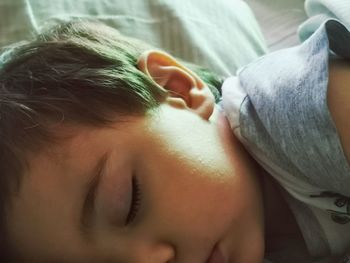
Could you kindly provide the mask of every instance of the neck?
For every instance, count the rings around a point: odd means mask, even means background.
[[[259,166],[256,162],[251,162],[252,165],[256,164],[256,172],[253,174],[257,175],[257,185],[262,194],[264,213],[266,250],[273,249],[273,250],[278,249],[279,242],[281,237],[290,237],[295,240],[295,238],[303,240],[302,239],[299,228],[293,215],[289,208],[289,207],[281,193],[280,187],[270,175]],[[237,151],[243,147],[236,137],[232,133],[232,131],[226,117],[218,111],[214,111],[210,121],[215,122],[219,130],[220,136],[223,141],[223,146],[229,154],[232,150],[232,148],[236,149],[236,153],[241,155],[248,153],[245,151]]]

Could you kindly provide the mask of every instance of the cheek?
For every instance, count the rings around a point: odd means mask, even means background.
[[[149,215],[162,222],[169,222],[169,224],[176,224],[184,230],[198,233],[202,232],[205,235],[212,235],[210,231],[216,232],[223,232],[234,216],[237,217],[244,209],[246,202],[244,187],[237,187],[240,183],[239,178],[232,167],[221,158],[216,158],[211,154],[207,157],[198,158],[199,154],[176,154],[176,151],[173,149],[165,154],[160,152],[154,151],[150,161],[143,163],[143,171],[148,182],[146,184],[149,188],[146,194],[150,193],[149,199],[150,208]],[[210,225],[211,231],[206,230]]]
[[[201,122],[199,123],[190,120],[184,125],[176,125],[166,122],[167,125],[151,126],[152,133],[139,146],[143,149],[139,159],[142,176],[145,181],[145,195],[149,204],[147,215],[148,222],[157,220],[157,228],[166,228],[176,236],[180,230],[186,232],[195,234],[203,239],[210,236],[223,235],[234,221],[242,223],[247,215],[248,211],[256,211],[257,187],[252,177],[255,168],[249,168],[252,163],[241,150],[242,146],[238,144],[232,148],[232,154],[228,155],[227,150],[222,145],[222,141],[215,128]]]

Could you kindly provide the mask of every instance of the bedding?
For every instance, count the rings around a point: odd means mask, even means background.
[[[350,28],[350,0],[305,0],[305,9],[308,16],[308,19],[300,25],[299,30],[299,38],[303,41],[309,37],[319,26],[321,24],[326,20],[330,18],[334,18],[340,20],[346,27]]]
[[[266,53],[267,49],[265,41],[257,22],[250,8],[243,0],[198,0],[184,1],[162,0],[154,1],[136,0],[130,1],[102,0],[98,1],[90,0],[58,0],[54,1],[40,0],[1,0],[0,5],[0,24],[0,47],[27,37],[31,31],[38,32],[41,26],[47,19],[58,20],[66,20],[70,18],[92,18],[97,19],[120,30],[124,34],[142,39],[155,46],[163,49],[178,57],[209,68],[224,76],[235,74],[237,68]]]
[[[304,0],[245,0],[254,12],[264,35],[269,51],[277,50],[283,48],[294,46],[299,44],[298,30],[298,26],[307,19],[307,15],[304,9]]]

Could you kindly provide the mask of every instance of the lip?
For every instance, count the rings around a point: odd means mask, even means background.
[[[218,244],[216,244],[213,248],[208,258],[205,262],[206,263],[226,263],[226,261],[223,255],[218,246]]]

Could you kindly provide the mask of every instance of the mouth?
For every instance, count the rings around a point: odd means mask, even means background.
[[[213,248],[208,258],[205,262],[206,263],[226,263],[226,261],[223,255],[218,246],[218,244],[216,244]]]

